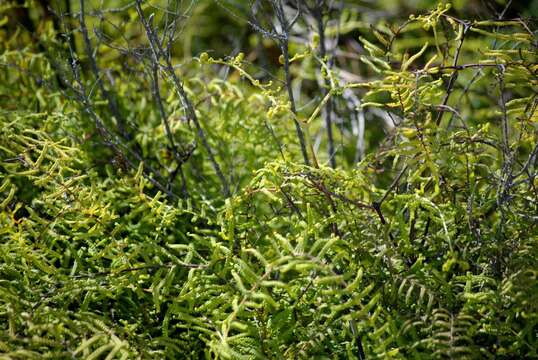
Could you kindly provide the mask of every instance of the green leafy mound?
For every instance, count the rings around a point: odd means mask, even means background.
[[[482,214],[480,240],[468,232],[468,204],[432,188],[389,196],[383,204],[383,216],[394,220],[383,227],[371,200],[384,198],[386,190],[376,188],[366,165],[349,172],[327,168],[315,169],[282,162],[270,163],[258,173],[245,189],[220,210],[208,203],[195,210],[187,201],[172,206],[158,194],[152,198],[144,193],[149,183],[138,173],[114,173],[104,179],[91,169],[83,169],[86,157],[76,144],[43,132],[42,123],[51,128],[65,119],[61,117],[19,114],[15,123],[2,116],[2,156],[7,173],[2,176],[2,192],[8,195],[2,204],[2,314],[5,333],[1,343],[3,351],[15,357],[89,357],[104,353],[126,357],[185,356],[196,357],[211,353],[236,358],[243,354],[292,358],[324,354],[351,356],[355,353],[355,337],[362,337],[368,353],[406,358],[423,354],[459,356],[488,353],[487,344],[498,343],[505,354],[531,354],[536,348],[534,299],[536,288],[536,229],[517,214],[509,214],[505,232],[513,235],[511,241],[499,242],[494,228],[499,219],[486,213],[496,200],[483,197],[473,213]],[[428,171],[418,160],[405,171],[413,173]],[[500,251],[511,251],[502,256],[503,275],[495,273]],[[457,180],[446,170],[437,175],[449,183]],[[451,168],[466,165],[465,157],[453,160]],[[490,186],[486,177],[481,186]]]
[[[445,16],[449,8],[441,6],[426,15],[412,18],[388,39],[387,28],[361,40],[367,53],[360,56],[369,81],[342,83],[334,72],[323,69],[330,85],[325,98],[292,115],[286,92],[277,86],[255,79],[240,57],[216,60],[203,53],[198,62],[185,65],[185,90],[192,98],[207,144],[202,144],[200,131],[184,117],[184,107],[168,74],[160,86],[171,129],[185,159],[174,158],[158,108],[147,104],[152,84],[144,79],[123,79],[116,87],[120,108],[134,137],[121,143],[118,136],[103,136],[98,119],[111,128],[119,121],[107,112],[108,101],[81,104],[77,91],[54,84],[55,76],[66,76],[54,61],[54,46],[63,46],[51,34],[49,51],[34,51],[30,43],[14,52],[2,47],[2,72],[0,89],[0,359],[221,358],[225,359],[370,358],[538,358],[538,296],[537,155],[538,151],[536,42],[519,22],[464,22]],[[383,142],[370,133],[368,140],[380,145],[356,164],[343,144],[344,157],[336,169],[322,164],[330,159],[313,154],[316,147],[307,139],[312,166],[303,165],[292,119],[300,122],[307,137],[321,130],[317,116],[330,97],[338,98],[355,89],[363,90],[360,111],[398,115]],[[305,78],[316,71],[316,58],[308,44],[294,47]],[[231,187],[232,196],[227,197],[209,155],[214,156]],[[234,71],[228,80],[219,80],[211,66],[218,64]],[[455,58],[437,58],[461,50],[461,65],[445,65]],[[475,46],[494,42],[495,46],[478,53]],[[85,76],[78,84],[95,85],[93,76]],[[181,169],[182,180],[166,184]],[[433,31],[444,20],[444,34]]]

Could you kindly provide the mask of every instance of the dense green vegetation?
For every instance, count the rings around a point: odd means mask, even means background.
[[[538,358],[538,63],[535,18],[538,2],[441,2],[296,1],[66,1],[0,2],[0,359],[86,358],[348,359]]]

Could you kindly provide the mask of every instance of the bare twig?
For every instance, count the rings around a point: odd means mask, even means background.
[[[466,34],[470,27],[470,25],[466,23],[462,23],[463,29],[460,37],[459,42],[454,55],[453,66],[455,69],[458,65],[458,63],[462,47],[465,40]],[[445,96],[441,105],[442,107],[447,105],[449,98],[451,94],[457,78],[458,72],[454,69],[450,77],[446,90]],[[436,125],[440,124],[444,112],[440,111],[437,115],[436,121]]]
[[[253,21],[248,23],[265,36],[269,37],[277,41],[282,53],[283,61],[283,66],[285,78],[285,84],[290,104],[290,109],[294,115],[293,119],[297,136],[299,140],[301,151],[305,164],[309,166],[310,164],[304,133],[297,119],[297,110],[291,82],[289,44],[290,30],[301,14],[301,9],[300,2],[297,1],[297,12],[291,20],[288,20],[284,8],[283,0],[270,0],[269,2],[275,14],[281,32],[277,31],[273,23],[269,22],[271,30],[266,31],[256,18],[255,10],[258,5],[258,1],[252,9]]]
[[[225,197],[231,196],[228,183],[215,157],[212,149],[207,139],[204,131],[200,123],[193,105],[181,81],[175,72],[169,56],[164,56],[165,64],[159,64],[159,67],[163,68],[169,75],[173,83],[174,87],[186,110],[188,118],[193,122],[197,130],[197,134],[200,139],[203,146],[207,152],[211,163],[215,172],[220,180],[222,185],[222,190]],[[136,10],[144,26],[149,43],[154,56],[159,59],[164,52],[160,42],[155,32],[150,23],[144,14],[141,5],[141,0],[136,0]]]
[[[104,142],[106,146],[110,148],[116,157],[120,158],[125,165],[132,169],[138,168],[124,153],[124,151],[134,157],[139,163],[143,163],[143,176],[152,184],[173,200],[176,200],[178,197],[159,182],[153,178],[152,174],[161,177],[160,173],[144,162],[144,159],[136,152],[132,150],[126,145],[114,133],[108,129],[103,121],[95,111],[86,91],[85,86],[82,80],[80,72],[80,66],[73,48],[69,45],[70,57],[71,60],[69,64],[74,81],[77,86],[72,85],[67,79],[62,79],[65,87],[72,91],[75,99],[82,107],[82,111],[88,114],[95,124],[97,130]],[[60,68],[56,63],[52,60],[54,68]]]
[[[157,105],[162,121],[165,127],[165,131],[174,157],[177,163],[177,166],[175,170],[171,172],[168,181],[168,188],[170,188],[175,179],[177,173],[181,173],[182,189],[182,193],[185,197],[188,195],[186,181],[183,172],[183,165],[188,158],[181,155],[175,142],[170,128],[168,116],[164,108],[161,97],[158,80],[158,65],[155,61],[152,65],[152,76],[153,84],[152,88],[156,105]]]
[[[324,16],[323,12],[325,4],[325,0],[317,0],[314,6],[310,7],[307,7],[310,13],[316,21],[319,38],[319,54],[321,61],[325,61],[327,56],[326,45]],[[328,152],[329,161],[332,168],[336,168],[336,161],[333,135],[332,128],[332,118],[333,104],[332,99],[330,96],[324,108],[323,115],[325,119],[325,124],[327,132]],[[324,77],[324,87],[321,88],[322,98],[325,98],[332,84],[327,76]],[[327,67],[329,71],[333,63],[332,58],[327,59]]]
[[[399,181],[407,169],[408,167],[406,164],[398,174],[389,187],[385,193],[382,199],[378,202],[379,204],[380,207],[382,204],[390,194],[396,187],[398,185]]]
[[[85,18],[85,0],[79,0],[80,8],[79,19],[82,38],[83,38],[87,57],[90,63],[91,68],[98,86],[104,97],[107,101],[110,111],[117,121],[118,130],[122,137],[127,140],[131,140],[131,136],[128,133],[125,127],[125,120],[119,109],[115,96],[105,87],[102,78],[101,70],[99,68],[89,36]]]

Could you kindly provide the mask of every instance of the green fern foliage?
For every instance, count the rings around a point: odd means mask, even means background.
[[[294,36],[274,34],[286,27],[249,23],[254,31],[243,36],[267,54],[269,75],[254,64],[256,52],[221,57],[217,51],[188,56],[191,47],[216,43],[210,36],[169,17],[172,10],[190,15],[194,24],[204,23],[205,6],[233,14],[232,29],[243,19],[223,2],[189,6],[136,1],[103,11],[92,1],[90,10],[75,6],[66,20],[15,2],[0,5],[0,346],[0,359],[449,359],[538,358],[538,162],[538,65],[536,32],[525,19],[463,20],[458,16],[463,4],[442,4],[407,19],[386,19],[371,26],[352,9],[340,9],[338,22],[326,20],[326,34],[361,44],[358,48],[337,45],[337,61],[319,53],[320,34],[312,30],[313,20],[296,19]],[[39,28],[8,39],[8,16],[26,10],[30,20],[38,18]],[[171,56],[158,46],[180,26],[185,26],[184,49],[170,43]]]

